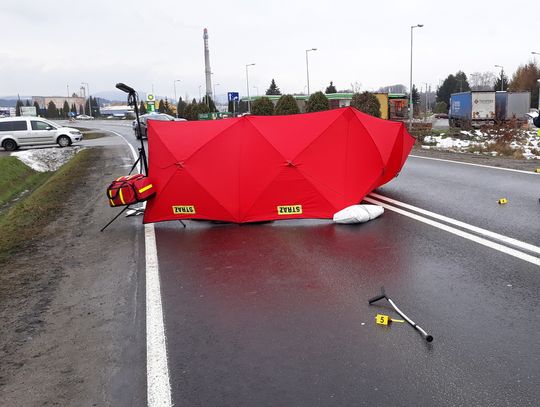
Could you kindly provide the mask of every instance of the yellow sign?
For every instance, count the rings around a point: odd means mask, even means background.
[[[289,215],[302,214],[302,205],[284,205],[282,206],[277,206],[277,211],[278,215]]]
[[[147,94],[147,101],[154,101],[155,98],[153,94]]]
[[[377,324],[386,325],[388,325],[390,320],[389,316],[381,314],[377,314],[375,318]]]
[[[195,208],[193,205],[183,205],[181,206],[172,206],[173,212],[175,214],[181,214],[179,215],[188,214],[194,214],[196,213]]]

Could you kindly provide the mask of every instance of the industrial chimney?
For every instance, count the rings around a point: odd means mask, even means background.
[[[206,88],[206,95],[212,98],[213,98],[212,91],[211,76],[210,59],[209,55],[208,38],[208,32],[206,28],[204,28],[204,36],[203,34],[204,42],[204,46],[205,66]]]

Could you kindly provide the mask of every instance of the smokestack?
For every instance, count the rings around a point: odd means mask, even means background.
[[[208,32],[206,28],[205,27],[203,36],[204,40],[204,44],[205,66],[206,88],[206,95],[211,97],[212,98],[213,98],[212,94],[211,73],[210,62],[208,42]]]

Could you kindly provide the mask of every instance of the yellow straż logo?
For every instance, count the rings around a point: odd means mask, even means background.
[[[195,206],[191,205],[182,205],[180,206],[172,206],[173,212],[173,214],[194,214],[196,213],[195,208]]]
[[[302,205],[296,204],[298,205],[289,205],[277,206],[277,211],[278,215],[289,215],[302,214]]]

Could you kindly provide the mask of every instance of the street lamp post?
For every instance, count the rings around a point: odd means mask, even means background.
[[[423,24],[418,24],[410,27],[411,31],[411,47],[410,68],[410,83],[409,94],[410,92],[409,101],[409,128],[410,130],[412,125],[413,111],[413,100],[412,96],[413,84],[412,78],[413,72],[413,29],[415,28],[419,28],[423,27]]]
[[[313,48],[311,49],[305,50],[306,56],[306,63],[307,81],[307,96],[311,95],[310,94],[309,77],[309,71],[308,56],[308,52],[315,51],[317,50],[317,48]]]
[[[504,70],[503,66],[497,65],[494,66],[500,68],[501,68],[501,91],[505,90],[503,89],[504,81]]]
[[[180,82],[180,80],[174,80],[173,82],[174,92],[175,98],[176,116],[178,119],[178,101],[176,89],[176,82]]]
[[[256,63],[246,64],[246,83],[247,87],[248,109],[248,113],[250,113],[250,102],[249,85],[248,68],[250,66],[254,66],[255,64]]]
[[[88,107],[89,112],[89,116],[92,116],[92,112],[91,103],[90,93],[89,84],[85,82],[81,82],[82,85],[86,85],[88,94],[88,98],[89,108]]]

